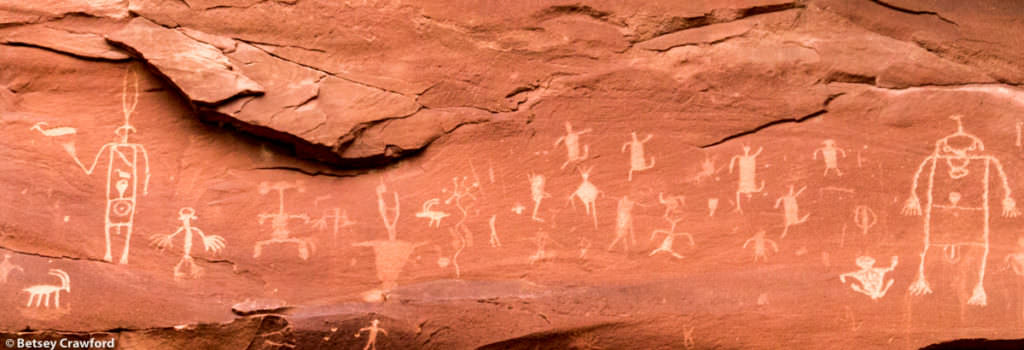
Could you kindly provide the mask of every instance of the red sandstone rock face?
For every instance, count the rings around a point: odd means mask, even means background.
[[[866,1],[529,2],[345,1],[81,1],[0,3],[0,197],[0,311],[0,330],[6,338],[115,338],[123,348],[361,348],[372,342],[380,349],[867,348],[915,348],[958,338],[1013,338],[1024,321],[1024,246],[1020,242],[1022,153],[1023,48],[1015,43],[1022,8],[1002,2]]]

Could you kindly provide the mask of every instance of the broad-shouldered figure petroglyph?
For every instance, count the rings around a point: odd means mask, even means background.
[[[917,276],[909,288],[912,294],[921,295],[933,293],[925,275],[925,265],[929,249],[942,248],[955,264],[960,251],[964,247],[982,251],[978,265],[977,280],[967,304],[982,306],[987,305],[987,297],[983,283],[989,250],[990,218],[990,180],[999,180],[1003,191],[1001,204],[1003,217],[1015,217],[1020,214],[1001,163],[997,158],[984,152],[984,145],[979,138],[964,131],[960,115],[950,117],[958,123],[957,131],[937,141],[933,153],[921,162],[913,176],[911,191],[902,211],[904,215],[923,216],[923,244]],[[924,190],[925,202],[923,208],[919,195],[919,182],[922,177],[927,181]]]
[[[838,155],[842,155],[843,158],[847,157],[844,149],[837,147],[835,141],[832,139],[823,140],[823,146],[815,150],[812,156],[814,160],[817,160],[818,155],[820,152],[825,163],[825,170],[823,175],[827,176],[830,170],[834,170],[838,176],[842,176],[843,174],[838,166]]]
[[[621,152],[625,152],[628,148],[630,152],[630,169],[628,173],[628,181],[632,181],[633,173],[650,169],[654,167],[655,163],[655,159],[651,156],[649,164],[645,158],[644,144],[650,141],[653,135],[649,134],[642,140],[638,139],[636,132],[631,132],[631,141],[623,144],[621,148]]]
[[[534,203],[532,214],[531,218],[535,221],[542,222],[545,221],[537,216],[539,207],[544,198],[550,198],[551,194],[545,192],[546,179],[544,175],[538,174],[529,174],[528,178],[530,185],[531,198]]]
[[[607,250],[610,251],[621,242],[624,252],[629,252],[630,248],[636,245],[636,241],[634,229],[633,208],[637,203],[626,195],[619,199],[617,206],[617,211],[615,227],[615,237],[609,246]]]
[[[142,144],[129,142],[129,135],[137,130],[130,124],[131,116],[138,103],[139,93],[137,76],[132,70],[124,78],[122,94],[122,109],[124,116],[124,124],[115,130],[117,137],[116,141],[104,144],[95,156],[91,166],[86,167],[78,157],[73,141],[66,141],[62,145],[80,168],[88,175],[92,175],[104,153],[108,159],[107,170],[105,232],[106,251],[103,259],[108,262],[113,262],[111,247],[111,234],[124,234],[125,241],[119,264],[127,264],[130,248],[130,243],[137,206],[139,178],[140,172],[144,177],[142,183],[142,195],[147,195],[149,181],[151,176],[148,155]],[[44,122],[31,127],[48,137],[57,137],[76,134],[75,128],[65,127],[43,130]],[[134,90],[129,98],[129,84]],[[129,83],[129,77],[134,79]]]
[[[259,258],[262,254],[264,247],[271,244],[280,244],[291,243],[296,244],[298,251],[298,256],[303,260],[308,260],[315,247],[310,240],[292,237],[288,226],[289,220],[301,220],[307,224],[311,221],[307,213],[293,214],[286,212],[284,202],[284,192],[290,189],[294,189],[300,192],[304,192],[304,185],[298,181],[294,183],[280,181],[272,183],[262,182],[259,185],[258,191],[261,195],[265,195],[273,191],[277,191],[279,204],[277,213],[262,213],[258,214],[258,224],[264,224],[269,218],[272,229],[271,239],[256,242],[254,249],[253,258]]]
[[[744,249],[753,243],[752,247],[754,250],[754,256],[753,261],[756,262],[760,257],[765,263],[767,260],[767,246],[771,246],[775,253],[779,252],[778,246],[775,242],[765,237],[766,233],[764,230],[759,230],[754,236],[747,240],[745,242],[743,246]]]
[[[377,336],[380,335],[388,336],[387,331],[379,326],[380,322],[378,319],[374,319],[368,327],[361,328],[354,336],[356,338],[360,338],[363,332],[368,332],[367,343],[362,350],[375,350],[376,346]]]
[[[855,207],[854,214],[854,221],[856,226],[861,229],[862,235],[867,235],[872,227],[877,224],[877,216],[873,210],[869,206],[860,205]]]
[[[8,253],[4,253],[4,260],[0,264],[0,284],[6,283],[9,276],[11,272],[15,271],[19,271],[24,274],[24,269],[20,266],[16,265],[11,262],[12,254]]]
[[[429,219],[428,227],[432,227],[439,228],[443,219],[451,215],[450,214],[442,211],[434,210],[433,207],[441,203],[440,198],[434,198],[424,202],[421,211],[414,214],[417,218]]]
[[[48,309],[50,297],[53,296],[55,308],[60,308],[60,292],[63,291],[70,293],[70,277],[66,272],[60,269],[50,269],[48,274],[56,277],[60,280],[60,285],[37,285],[22,289],[30,295],[26,307],[32,307],[35,301],[35,307],[39,307],[41,303]]]
[[[575,209],[573,198],[577,198],[584,206],[586,214],[592,216],[595,229],[598,227],[598,223],[596,207],[596,200],[601,193],[601,192],[589,179],[590,173],[593,169],[593,167],[579,170],[582,180],[580,184],[574,192],[569,197],[570,204],[572,204]]]
[[[589,154],[589,146],[580,144],[579,136],[593,131],[590,128],[579,131],[574,131],[570,122],[565,121],[566,135],[559,137],[555,143],[555,147],[562,143],[565,144],[567,151],[567,160],[562,164],[560,168],[563,169],[568,165],[574,162],[585,160]]]
[[[469,215],[468,211],[472,204],[466,201],[468,200],[476,201],[476,196],[472,193],[480,188],[480,184],[477,180],[471,184],[467,184],[468,178],[464,176],[460,178],[455,176],[452,180],[453,184],[450,196],[444,201],[445,205],[454,203],[456,207],[462,215],[455,226],[455,230],[464,237],[467,247],[473,247],[474,243],[473,233],[466,224]],[[443,192],[447,192],[447,189],[443,189]]]
[[[807,221],[810,214],[806,214],[802,217],[799,216],[799,208],[797,198],[806,188],[806,185],[794,193],[794,185],[789,185],[789,193],[778,198],[775,203],[774,208],[778,209],[781,204],[784,212],[784,228],[780,238],[784,238],[787,234],[790,227],[796,225],[801,224]]]
[[[739,176],[738,181],[738,187],[736,193],[735,211],[742,214],[741,199],[741,194],[746,194],[749,198],[752,194],[761,192],[764,188],[765,184],[763,179],[759,188],[756,183],[756,157],[761,154],[764,148],[759,148],[754,154],[750,154],[751,146],[743,146],[744,154],[735,156],[730,160],[729,171],[732,174],[734,167],[738,167]]]
[[[192,225],[192,221],[198,219],[193,208],[189,207],[179,209],[179,220],[183,223],[174,233],[165,235],[156,234],[151,237],[152,243],[162,250],[172,248],[173,246],[173,238],[179,234],[183,234],[183,255],[179,262],[174,266],[174,278],[179,279],[188,276],[192,278],[199,278],[204,270],[194,262],[191,253],[193,242],[193,234],[197,234],[200,238],[205,251],[209,251],[214,253],[218,253],[226,246],[226,242],[221,236],[205,234],[202,230]],[[188,272],[184,271],[187,266]]]
[[[370,247],[374,248],[377,275],[382,284],[381,292],[385,293],[397,286],[397,279],[413,251],[428,242],[414,243],[397,239],[397,223],[400,216],[400,204],[398,192],[393,192],[394,206],[389,206],[385,199],[385,195],[388,191],[386,185],[382,179],[381,183],[376,187],[375,191],[377,198],[378,210],[381,216],[388,235],[388,240],[378,240],[354,243],[354,247]]]
[[[893,256],[889,267],[874,267],[875,259],[869,256],[861,256],[856,258],[856,264],[861,270],[845,273],[840,275],[840,281],[845,284],[848,277],[856,280],[860,285],[851,283],[850,287],[855,291],[869,296],[873,300],[877,300],[885,296],[885,295],[894,282],[894,279],[885,280],[885,274],[894,270],[898,263],[898,256]]]

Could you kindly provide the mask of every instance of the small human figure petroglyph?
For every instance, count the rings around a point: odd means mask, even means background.
[[[877,217],[873,210],[869,207],[863,205],[855,206],[854,215],[854,221],[856,226],[861,229],[863,235],[867,235],[869,231],[877,222]]]
[[[567,150],[567,160],[562,164],[560,168],[563,169],[571,163],[584,160],[589,156],[589,146],[587,145],[580,146],[579,136],[593,131],[590,128],[579,131],[573,131],[571,123],[567,121],[565,123],[566,133],[567,134],[558,138],[555,143],[555,147],[564,142]]]
[[[368,327],[361,328],[354,336],[356,338],[360,338],[363,331],[368,333],[367,343],[362,350],[367,350],[376,349],[376,343],[378,334],[383,334],[381,335],[387,336],[388,334],[386,330],[379,327],[380,322],[378,319],[374,319]]]
[[[806,185],[794,193],[794,185],[789,185],[789,193],[777,199],[774,208],[779,208],[780,204],[783,206],[784,212],[784,229],[780,237],[783,238],[787,235],[788,229],[792,226],[804,223],[808,220],[810,214],[806,214],[802,217],[799,217],[799,210],[797,198],[806,188]]]
[[[414,214],[417,218],[429,219],[428,227],[432,227],[439,228],[441,223],[444,218],[451,215],[442,211],[432,210],[433,206],[440,204],[441,200],[438,198],[434,198],[424,202],[421,211]]]
[[[63,291],[70,293],[70,277],[66,272],[60,269],[50,269],[48,274],[57,277],[60,281],[60,285],[36,285],[22,290],[30,294],[26,307],[32,307],[35,300],[35,307],[39,307],[42,302],[44,307],[49,308],[49,301],[51,296],[54,296],[55,308],[60,308],[60,292]]]
[[[856,259],[856,265],[861,269],[857,271],[841,274],[840,277],[841,282],[845,284],[847,276],[858,281],[861,285],[853,284],[850,285],[853,290],[871,297],[872,300],[877,300],[883,297],[892,285],[895,279],[890,279],[886,282],[884,278],[886,273],[893,271],[898,263],[898,257],[893,256],[889,267],[884,268],[878,267],[874,267],[875,259],[869,256],[861,256]]]
[[[665,206],[666,210],[663,215],[664,219],[669,222],[670,226],[668,230],[659,229],[653,231],[649,240],[653,240],[658,234],[662,234],[666,235],[659,247],[650,252],[649,257],[661,252],[668,253],[678,259],[685,258],[673,250],[674,241],[675,237],[684,236],[688,238],[691,247],[694,246],[693,236],[688,233],[679,233],[675,232],[678,223],[683,220],[681,209],[685,201],[685,197],[681,196],[670,196],[666,198],[663,193],[659,193],[659,202]]]
[[[593,166],[584,170],[582,169],[579,170],[582,179],[581,183],[569,198],[570,203],[574,205],[573,197],[578,198],[584,205],[586,214],[592,215],[593,219],[594,227],[598,228],[596,205],[596,200],[601,192],[594,184],[589,181],[590,172],[593,170]]]
[[[106,249],[103,260],[112,262],[111,241],[111,234],[124,234],[125,242],[119,263],[127,265],[137,203],[140,166],[144,168],[143,195],[148,195],[148,185],[151,176],[148,155],[142,144],[129,142],[129,134],[137,131],[130,123],[130,118],[138,103],[139,92],[137,75],[133,70],[124,76],[122,95],[122,111],[124,115],[124,123],[114,131],[117,137],[116,141],[104,144],[97,153],[91,166],[87,168],[78,157],[73,140],[62,144],[65,150],[87,175],[92,175],[102,155],[108,154],[106,198],[105,235]],[[44,130],[45,123],[40,123],[31,127],[49,138],[76,134],[75,128],[65,127]],[[134,92],[129,99],[129,84],[134,88]],[[128,77],[134,78],[131,84]]]
[[[544,188],[546,183],[546,179],[544,175],[538,174],[529,174],[528,179],[530,184],[531,198],[533,200],[534,204],[531,218],[535,221],[541,222],[545,221],[537,216],[538,210],[543,199],[551,197],[551,194],[547,193]]]
[[[4,253],[4,260],[0,264],[0,284],[6,283],[10,273],[17,270],[24,273],[23,268],[10,262],[12,254],[8,253]]]
[[[823,140],[823,147],[816,149],[813,154],[813,159],[816,160],[819,152],[821,153],[826,166],[824,175],[827,175],[830,170],[834,170],[838,176],[842,176],[842,173],[838,166],[838,154],[841,154],[844,159],[846,157],[846,153],[844,149],[837,147],[835,141],[832,139]]]
[[[630,151],[630,169],[628,173],[628,181],[632,181],[633,173],[650,169],[655,165],[655,160],[652,156],[648,164],[645,158],[644,144],[649,141],[654,135],[648,134],[643,140],[639,140],[635,132],[631,132],[632,140],[622,145],[621,152],[625,152],[628,147]]]
[[[764,148],[760,148],[754,154],[750,154],[750,146],[743,146],[744,154],[735,156],[730,160],[729,171],[732,174],[734,167],[738,166],[739,177],[736,195],[736,205],[735,212],[743,213],[740,198],[741,194],[745,194],[750,198],[752,194],[761,192],[764,189],[765,183],[763,179],[759,188],[756,184],[756,157],[761,154]]]
[[[472,247],[474,243],[473,233],[465,223],[468,218],[470,203],[464,202],[466,198],[475,201],[476,197],[472,192],[480,188],[480,181],[475,181],[471,184],[467,184],[468,177],[464,176],[462,178],[456,177],[452,178],[453,186],[450,197],[444,201],[445,205],[454,203],[456,207],[462,215],[455,226],[455,230],[464,237],[467,247]],[[447,193],[447,188],[442,191]]]
[[[753,242],[754,256],[754,262],[757,262],[758,258],[761,258],[765,263],[767,260],[767,254],[766,243],[772,246],[775,253],[779,252],[776,242],[769,239],[765,238],[766,232],[763,230],[759,230],[754,236],[746,241],[743,246],[744,249]]]
[[[1017,247],[1016,252],[1009,254],[1004,258],[1004,262],[1019,276],[1024,276],[1024,237],[1019,237],[1017,241]]]
[[[611,251],[621,241],[624,252],[628,252],[631,246],[636,245],[634,229],[634,222],[632,212],[636,202],[627,196],[624,196],[619,199],[617,206],[617,212],[615,228],[615,238],[606,250]]]
[[[304,213],[300,214],[290,214],[285,211],[284,200],[284,192],[289,189],[294,189],[300,192],[304,192],[304,185],[299,181],[292,183],[282,181],[273,183],[261,182],[257,191],[262,195],[266,195],[272,191],[276,191],[278,195],[279,206],[277,213],[262,213],[258,214],[258,224],[264,224],[269,218],[272,229],[271,238],[267,240],[259,241],[255,243],[253,258],[259,258],[262,254],[262,250],[266,245],[275,244],[293,243],[297,245],[298,255],[302,260],[307,260],[315,247],[310,240],[290,237],[291,232],[288,228],[288,221],[294,219],[301,220],[305,223],[310,223],[310,219],[308,215]]]
[[[204,247],[204,251],[220,252],[225,246],[226,242],[222,237],[215,235],[206,235],[202,230],[197,227],[192,226],[192,221],[198,219],[193,208],[189,207],[179,209],[179,220],[183,223],[174,233],[166,235],[159,234],[151,236],[152,244],[157,246],[161,250],[168,249],[173,247],[173,237],[183,232],[183,255],[179,262],[175,265],[174,272],[174,278],[179,279],[186,276],[193,278],[199,278],[204,270],[196,264],[191,256],[191,251],[193,244],[193,234],[198,234]],[[186,265],[189,270],[187,275],[183,269]]]
[[[708,201],[709,217],[713,217],[717,210],[719,203],[719,199],[717,198],[709,198]]]
[[[496,229],[496,215],[492,215],[489,220],[490,234],[490,240],[489,242],[492,247],[501,247],[501,243]]]
[[[976,260],[978,265],[977,281],[968,300],[969,305],[986,306],[987,297],[983,284],[989,250],[990,218],[990,180],[997,175],[1001,182],[1003,193],[1002,202],[1002,216],[1015,217],[1021,214],[1012,195],[1007,177],[999,160],[994,156],[984,153],[984,143],[977,137],[964,131],[961,116],[955,115],[950,118],[957,122],[957,131],[937,141],[933,153],[920,163],[913,177],[911,193],[902,210],[902,214],[917,216],[924,214],[923,223],[924,246],[920,255],[920,262],[916,278],[908,288],[914,296],[933,293],[924,273],[927,254],[930,248],[943,248],[952,257],[963,247],[982,250],[980,258]],[[923,208],[917,192],[920,178],[926,173],[928,186],[925,193],[926,202]],[[976,224],[975,228],[966,230],[956,227],[965,224]],[[968,179],[972,171],[977,175]],[[941,198],[939,203],[934,202],[934,198]]]

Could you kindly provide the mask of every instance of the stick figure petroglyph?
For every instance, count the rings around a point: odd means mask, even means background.
[[[615,238],[606,250],[611,251],[621,241],[624,252],[628,252],[631,246],[637,245],[634,230],[634,221],[632,211],[637,202],[624,195],[619,200],[617,206],[617,212],[615,228]]]
[[[490,242],[489,242],[492,247],[501,247],[501,243],[498,235],[495,224],[496,220],[496,215],[492,215],[489,221],[490,233]]]
[[[474,244],[473,233],[465,223],[468,217],[468,211],[471,206],[463,200],[468,199],[475,201],[476,197],[472,191],[479,189],[480,185],[479,181],[475,181],[471,184],[467,185],[468,177],[463,176],[461,179],[457,177],[453,178],[453,188],[449,197],[445,200],[444,204],[450,204],[454,202],[455,205],[462,215],[455,226],[455,230],[464,237],[467,247],[472,247]],[[447,188],[442,191],[447,193]]]
[[[50,269],[48,274],[57,277],[60,281],[60,285],[36,285],[22,290],[30,294],[26,307],[32,307],[35,300],[35,307],[39,307],[42,302],[44,307],[49,308],[49,301],[51,296],[54,296],[55,308],[60,308],[60,292],[63,291],[70,293],[70,277],[66,272],[60,269]]]
[[[860,206],[855,207],[854,214],[854,221],[856,226],[861,229],[863,235],[867,235],[869,231],[877,222],[877,217],[873,210],[869,207],[862,205],[858,205]]]
[[[650,140],[654,135],[648,134],[642,141],[637,138],[636,132],[631,132],[632,140],[622,145],[621,152],[625,152],[628,147],[630,151],[630,169],[628,173],[628,181],[632,181],[633,173],[650,169],[655,165],[655,160],[652,156],[649,163],[645,160],[644,144]]]
[[[362,350],[376,349],[376,343],[378,334],[381,334],[387,336],[388,334],[386,330],[379,327],[380,322],[378,319],[374,319],[368,327],[361,328],[354,336],[355,338],[359,338],[363,332],[368,332],[368,341]]]
[[[567,121],[565,123],[566,133],[567,134],[558,138],[555,143],[555,147],[564,142],[567,150],[567,159],[560,168],[563,169],[570,163],[584,160],[588,157],[589,151],[589,146],[587,145],[580,146],[579,136],[593,131],[590,128],[579,131],[573,131],[571,123]]]
[[[138,103],[138,76],[132,71],[124,77],[122,95],[122,109],[124,116],[124,124],[115,130],[117,137],[116,141],[104,144],[97,153],[91,166],[87,168],[78,157],[73,140],[62,144],[66,151],[87,175],[92,175],[98,164],[101,156],[108,154],[106,197],[105,236],[106,248],[103,260],[112,262],[111,241],[111,233],[125,235],[125,242],[119,264],[127,264],[137,202],[140,164],[144,168],[143,195],[148,195],[148,184],[151,177],[148,156],[145,148],[140,144],[129,142],[129,135],[137,130],[130,124],[130,118]],[[75,134],[75,128],[65,127],[43,130],[44,122],[31,127],[48,137],[55,137]],[[135,90],[129,101],[129,85]],[[129,76],[134,79],[130,85]]]
[[[766,243],[772,246],[775,253],[779,252],[776,242],[769,239],[765,238],[766,232],[763,230],[759,230],[754,236],[746,241],[743,246],[744,250],[751,243],[753,243],[754,255],[754,262],[757,262],[757,258],[762,258],[763,262],[767,262],[767,254]]]
[[[823,142],[823,147],[816,149],[813,154],[813,159],[816,160],[819,152],[821,153],[826,166],[824,174],[827,176],[829,170],[834,170],[838,176],[843,176],[838,166],[838,154],[841,154],[844,159],[846,157],[846,153],[844,149],[837,147],[835,141],[832,139],[828,139]]]
[[[433,198],[424,202],[421,211],[414,214],[416,218],[422,218],[429,219],[428,227],[432,227],[439,228],[442,220],[451,215],[442,211],[433,210],[432,207],[438,204],[441,202],[439,198]]]
[[[225,246],[226,242],[222,237],[215,235],[206,235],[202,230],[197,227],[192,226],[192,221],[198,219],[193,208],[189,207],[179,209],[179,219],[183,223],[174,233],[166,235],[159,234],[151,236],[152,244],[157,246],[161,250],[168,249],[173,247],[173,237],[183,232],[183,255],[180,261],[175,265],[174,272],[175,279],[179,279],[186,276],[193,278],[198,278],[201,276],[203,269],[194,263],[191,253],[193,242],[193,233],[198,234],[204,247],[204,251],[211,251],[218,254]],[[189,268],[187,275],[183,268],[187,266]]]
[[[388,240],[378,240],[356,243],[352,246],[359,247],[373,247],[375,254],[375,263],[378,277],[382,283],[382,292],[390,291],[397,286],[397,280],[409,257],[416,248],[428,243],[426,242],[414,243],[397,239],[397,224],[400,214],[400,207],[399,196],[397,192],[393,193],[395,205],[391,208],[387,204],[384,197],[387,192],[387,187],[383,180],[375,189],[379,211],[388,234]]]
[[[589,181],[590,172],[593,170],[593,166],[585,170],[581,169],[579,171],[582,178],[581,184],[577,188],[569,197],[570,204],[572,204],[575,209],[573,197],[578,198],[584,205],[586,214],[592,215],[595,229],[598,227],[596,205],[596,200],[601,192],[594,184]]]
[[[990,187],[991,171],[995,169],[1003,188],[1002,215],[1008,217],[1017,217],[1020,213],[1012,196],[1007,177],[1000,162],[996,157],[984,153],[984,145],[979,138],[964,131],[960,115],[950,117],[958,123],[957,131],[937,141],[934,152],[920,163],[914,175],[911,193],[902,210],[903,215],[921,216],[923,211],[924,245],[916,278],[909,288],[912,294],[921,295],[933,293],[924,273],[924,268],[928,251],[932,248],[941,248],[950,254],[950,258],[960,260],[954,256],[963,246],[982,250],[977,276],[977,281],[968,300],[969,305],[986,306],[987,298],[983,285],[986,263],[989,251]],[[927,174],[926,202],[923,210],[918,194],[918,183],[923,174]],[[976,176],[970,177],[972,170]]]
[[[806,188],[806,185],[794,193],[794,185],[789,185],[789,193],[777,199],[774,208],[779,208],[780,204],[783,206],[784,212],[784,229],[780,237],[783,238],[787,235],[789,227],[792,226],[804,223],[808,220],[810,214],[807,214],[802,217],[799,217],[799,210],[797,198]]]
[[[677,236],[687,236],[691,247],[694,246],[693,236],[688,233],[676,233],[675,231],[678,223],[683,220],[681,209],[685,201],[685,197],[681,196],[671,196],[665,197],[663,193],[659,193],[659,202],[666,207],[663,217],[671,225],[668,230],[659,229],[653,231],[649,240],[653,240],[658,234],[664,234],[665,237],[660,246],[649,253],[649,257],[661,252],[668,253],[680,260],[684,257],[673,250],[674,240]]]
[[[750,146],[743,146],[744,154],[735,156],[730,160],[729,170],[730,174],[738,163],[738,169],[739,175],[738,186],[736,194],[736,212],[742,213],[740,194],[746,194],[749,198],[754,193],[760,192],[764,189],[765,183],[763,179],[759,188],[756,184],[756,157],[761,154],[764,148],[760,148],[754,154],[750,154]]]
[[[10,273],[16,270],[24,273],[23,268],[10,262],[12,255],[9,253],[4,253],[4,260],[0,264],[0,283],[6,283]]]
[[[538,210],[541,203],[544,198],[550,198],[551,194],[547,193],[544,188],[546,183],[546,178],[540,174],[529,174],[528,179],[530,184],[531,198],[534,203],[534,205],[531,218],[535,221],[541,222],[545,221],[537,216]]]
[[[884,268],[878,267],[874,267],[875,259],[869,256],[861,256],[856,259],[856,265],[861,269],[857,271],[841,274],[840,277],[841,282],[845,284],[847,276],[856,280],[861,284],[850,284],[852,290],[867,295],[873,300],[877,300],[883,297],[887,292],[894,282],[894,279],[890,279],[886,282],[884,278],[886,273],[893,271],[898,263],[898,257],[893,256],[889,267]]]
[[[289,220],[303,220],[304,223],[310,223],[310,219],[308,215],[304,213],[300,214],[291,214],[286,212],[284,204],[284,192],[289,189],[294,189],[300,192],[304,192],[304,185],[300,182],[291,183],[282,181],[273,183],[261,182],[258,190],[261,195],[266,195],[272,191],[276,191],[278,195],[279,207],[277,213],[259,213],[258,218],[259,224],[264,224],[268,218],[270,219],[272,230],[271,239],[259,241],[255,244],[253,258],[258,258],[262,255],[262,251],[265,246],[271,244],[276,244],[293,243],[297,245],[298,255],[302,260],[307,260],[315,248],[312,242],[306,239],[290,237],[291,232],[288,228],[288,224]]]

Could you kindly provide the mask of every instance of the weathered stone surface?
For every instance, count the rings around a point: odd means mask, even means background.
[[[861,1],[591,1],[575,2],[138,0],[19,4],[0,7],[0,130],[0,285],[0,338],[113,337],[125,348],[336,349],[375,345],[379,349],[701,349],[918,348],[959,339],[1016,339],[1024,322],[1024,249],[1020,242],[1024,91],[1019,85],[1021,46],[1014,45],[1019,9],[1005,2]],[[133,54],[127,59],[96,39],[104,37]]]
[[[194,40],[186,35],[174,30],[162,27],[142,18],[135,18],[122,29],[107,35],[107,40],[122,46],[138,55],[178,87],[190,100],[204,104],[219,104],[234,97],[262,93],[264,88],[246,76],[237,72],[235,67],[216,47]]]

